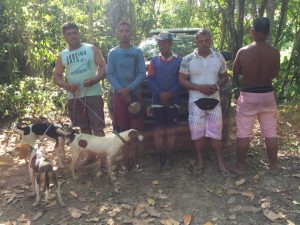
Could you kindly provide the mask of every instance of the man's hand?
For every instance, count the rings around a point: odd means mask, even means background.
[[[162,92],[160,95],[160,103],[165,106],[169,106],[170,105],[170,101],[173,97],[173,93],[171,92]]]
[[[70,91],[68,92],[74,93],[78,90],[78,86],[75,84],[68,84],[65,86],[65,90]]]
[[[218,92],[218,87],[214,84],[212,85],[199,85],[198,91],[202,92],[203,94],[210,95],[214,94],[217,90]]]
[[[84,87],[89,87],[95,84],[95,81],[92,79],[87,79],[85,80],[84,81]]]
[[[121,88],[118,92],[120,95],[123,101],[128,104],[131,103],[132,99],[130,95],[129,96],[130,90],[131,89],[125,88]]]

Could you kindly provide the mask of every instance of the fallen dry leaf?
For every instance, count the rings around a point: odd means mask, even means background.
[[[109,213],[108,211],[108,215],[111,217],[117,216],[115,215],[118,214],[114,211],[110,211]]]
[[[38,220],[39,219],[43,216],[43,212],[41,211],[40,211],[31,219],[34,221]]]
[[[202,225],[214,225],[214,224],[210,222],[206,222],[206,223]]]
[[[263,209],[265,209],[270,208],[271,204],[270,202],[262,202],[261,207]]]
[[[273,212],[272,210],[266,209],[262,211],[264,212],[263,213],[265,216],[266,217],[270,220],[274,222],[274,221],[281,220],[286,218],[287,217],[280,212],[278,213]]]
[[[82,214],[79,209],[72,207],[67,210],[70,212],[70,213],[72,217],[77,219],[81,217]]]
[[[184,225],[189,225],[190,224],[192,220],[192,216],[189,214],[183,216],[183,221]]]
[[[114,190],[115,193],[119,193],[120,187],[115,187]]]
[[[229,210],[229,211],[234,212],[244,212],[257,213],[262,210],[261,209],[261,208],[250,206],[243,206],[239,205],[235,207],[234,208]]]
[[[103,174],[103,172],[99,171],[98,173],[97,171],[96,177],[101,177]]]
[[[100,219],[101,218],[95,217],[94,218],[86,219],[86,222],[98,222]]]
[[[16,195],[14,194],[7,200],[7,204],[9,204],[15,199]]]
[[[181,224],[177,221],[173,219],[164,219],[166,220],[161,220],[160,223],[164,225],[179,225]]]
[[[254,198],[254,193],[252,192],[242,192],[241,195],[247,197],[251,200],[255,199]]]
[[[68,225],[67,219],[68,220],[72,218],[69,216],[67,216],[65,217],[58,222],[58,225]]]
[[[246,181],[245,178],[243,178],[235,182],[236,187],[237,186],[240,186],[244,184],[245,184]]]
[[[120,205],[122,209],[123,208],[130,210],[131,208],[132,207],[128,204],[122,204]]]
[[[150,216],[155,217],[160,217],[161,215],[161,213],[157,211],[154,207],[151,206],[147,206],[146,209],[146,211]]]
[[[158,180],[153,180],[152,183],[154,185],[158,185],[159,184]]]
[[[73,197],[78,198],[78,194],[74,191],[69,191],[69,192]]]
[[[148,198],[147,203],[148,201],[148,205],[153,206],[154,206],[156,202],[155,201],[154,199],[150,198]]]
[[[228,219],[232,220],[236,220],[236,215],[232,215],[228,217],[230,218]]]
[[[145,213],[145,209],[137,208],[134,213],[134,216],[137,217],[143,213],[144,211]]]
[[[51,202],[44,207],[49,208],[56,206],[57,201],[56,200]]]
[[[156,219],[152,218],[147,218],[149,219],[138,220],[140,219],[134,219],[132,223],[132,225],[148,225],[152,224],[152,222]]]
[[[81,202],[87,202],[87,201],[84,197],[80,197],[77,199]]]

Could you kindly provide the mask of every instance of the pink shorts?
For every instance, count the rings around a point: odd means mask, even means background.
[[[276,104],[275,97],[273,92],[263,93],[257,93],[241,92],[237,104],[236,116],[237,130],[237,138],[247,138],[251,136],[255,119],[257,115],[257,117],[261,128],[262,136],[269,138],[273,138],[277,136],[276,127],[277,122],[276,117]]]
[[[195,140],[199,139],[203,137],[207,137],[219,140],[223,139],[222,138],[222,113],[220,103],[212,110],[203,110],[199,109],[197,105],[195,103],[191,102],[190,104],[189,102],[189,125],[191,133],[191,140]]]

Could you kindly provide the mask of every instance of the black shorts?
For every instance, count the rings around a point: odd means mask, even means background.
[[[81,128],[89,128],[92,130],[102,130],[105,126],[104,118],[103,105],[103,101],[102,96],[88,96],[78,99],[69,99],[68,101],[68,105],[69,115],[71,120],[73,124],[73,126],[77,126]]]
[[[156,127],[172,127],[176,125],[177,123],[177,113],[178,109],[175,107],[156,107],[152,108],[153,113]]]

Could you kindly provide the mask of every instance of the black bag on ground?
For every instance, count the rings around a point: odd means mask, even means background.
[[[219,100],[212,98],[201,98],[197,100],[194,103],[202,110],[211,110],[215,108],[219,102]]]

